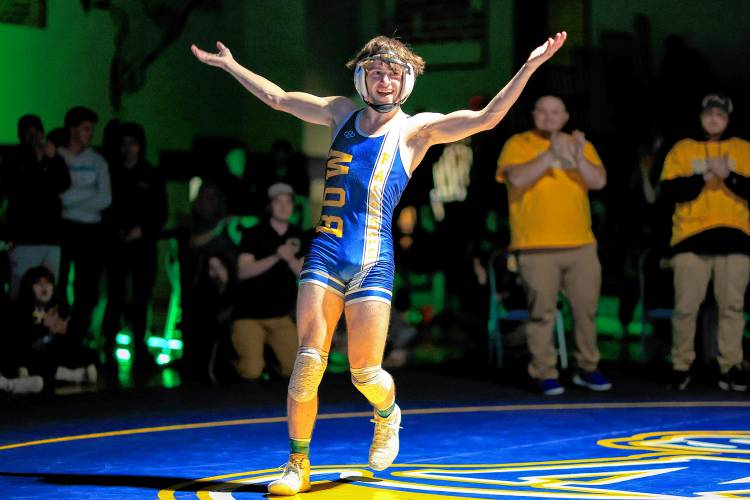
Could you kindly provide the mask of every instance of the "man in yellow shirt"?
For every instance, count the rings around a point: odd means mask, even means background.
[[[744,295],[750,276],[750,214],[748,208],[748,185],[750,174],[750,142],[734,137],[724,138],[732,108],[732,101],[726,96],[711,94],[703,99],[700,117],[703,133],[701,140],[685,139],[675,144],[666,157],[662,174],[661,195],[666,201],[675,204],[671,245],[673,255],[675,300],[672,322],[673,334],[671,387],[681,390],[690,382],[689,370],[695,358],[694,341],[698,311],[705,297],[709,281],[713,279],[713,290],[718,309],[718,363],[720,370],[719,386],[725,390],[745,391],[748,387],[747,373],[742,370],[743,357],[742,338],[744,327]]]
[[[599,391],[610,390],[611,384],[597,369],[600,356],[596,340],[595,318],[601,282],[601,268],[597,254],[596,241],[592,232],[588,191],[602,189],[606,183],[606,173],[598,154],[580,130],[567,135],[562,130],[569,118],[564,102],[555,96],[544,96],[537,100],[533,111],[534,129],[511,137],[504,146],[498,161],[497,180],[508,184],[512,249],[517,255],[519,272],[528,297],[529,319],[526,325],[527,341],[531,356],[528,371],[545,395],[563,394],[564,389],[559,381],[553,335],[558,293],[561,289],[570,302],[575,324],[575,356],[577,369],[573,383]]]

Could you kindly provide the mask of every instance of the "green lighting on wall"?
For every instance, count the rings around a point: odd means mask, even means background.
[[[183,344],[182,340],[176,339],[171,339],[167,341],[167,348],[171,350],[181,351],[183,348]]]
[[[75,265],[71,261],[68,274],[67,290],[66,288],[65,292],[67,296],[68,303],[73,307],[74,301],[74,291],[75,269]]]
[[[178,387],[180,385],[181,381],[179,374],[176,370],[168,368],[162,371],[162,383],[163,387],[168,388]]]
[[[411,309],[407,312],[407,322],[413,325],[417,325],[421,323],[423,320],[423,316],[421,312],[417,310]]]
[[[148,347],[158,348],[162,348],[165,344],[165,342],[163,338],[153,336],[148,338],[147,343]]]
[[[243,216],[230,216],[226,224],[227,233],[232,241],[237,245],[239,245],[241,241],[243,229],[247,229],[257,225],[260,221],[259,217],[251,215],[247,215]],[[222,232],[224,229],[224,225],[219,225],[216,230],[217,234]]]
[[[435,222],[431,207],[424,205],[419,208],[420,222],[422,227],[424,231],[430,233],[434,233],[436,228],[435,226]]]
[[[183,346],[182,340],[178,339],[164,339],[166,338],[152,336],[148,339],[147,344],[150,347],[158,349],[178,351],[182,350]]]
[[[225,158],[225,161],[229,172],[236,177],[241,178],[243,177],[246,166],[246,156],[244,150],[241,148],[235,148],[230,151]]]

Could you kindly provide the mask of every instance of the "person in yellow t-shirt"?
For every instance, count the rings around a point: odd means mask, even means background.
[[[579,130],[567,135],[562,130],[569,118],[564,102],[556,96],[543,96],[536,101],[533,111],[534,129],[511,137],[505,144],[499,158],[496,179],[508,186],[511,235],[511,250],[517,253],[518,268],[527,296],[529,319],[526,325],[527,341],[531,356],[528,372],[545,395],[560,395],[565,391],[559,380],[553,334],[558,294],[561,290],[570,302],[575,324],[575,355],[577,370],[573,378],[574,383],[597,391],[610,390],[611,384],[597,369],[600,356],[596,340],[595,318],[601,282],[601,268],[591,224],[588,190],[600,190],[606,185],[606,172],[596,151]]]
[[[666,157],[662,174],[661,195],[664,200],[675,205],[671,245],[674,268],[675,303],[672,320],[673,339],[672,354],[672,372],[668,386],[681,390],[688,386],[690,368],[695,358],[694,342],[698,312],[712,278],[718,311],[718,362],[720,370],[719,387],[725,390],[745,391],[748,387],[748,374],[742,369],[743,359],[742,339],[744,328],[744,295],[750,276],[750,212],[748,208],[748,185],[750,181],[750,142],[734,137],[724,138],[733,105],[727,96],[710,94],[703,98],[700,119],[704,135],[703,140],[685,139],[675,144]]]

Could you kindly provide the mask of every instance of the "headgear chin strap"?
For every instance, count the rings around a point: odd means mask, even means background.
[[[413,67],[408,63],[399,59],[393,52],[385,52],[366,57],[358,62],[354,71],[354,82],[355,88],[362,99],[366,104],[381,113],[387,113],[400,106],[407,100],[413,89],[415,81],[415,73]],[[375,104],[369,101],[369,95],[366,83],[366,71],[365,67],[366,63],[377,60],[390,64],[396,64],[403,67],[400,94],[396,102],[389,104]]]

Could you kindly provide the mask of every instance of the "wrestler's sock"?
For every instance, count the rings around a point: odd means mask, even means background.
[[[387,408],[382,410],[378,409],[376,410],[378,415],[383,418],[388,418],[393,412],[396,406],[395,401],[392,405]]]
[[[301,453],[309,457],[311,439],[302,439],[290,438],[290,453]]]

